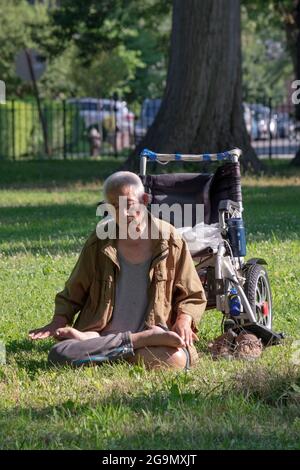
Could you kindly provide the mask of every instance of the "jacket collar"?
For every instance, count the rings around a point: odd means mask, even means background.
[[[163,232],[162,221],[151,214],[151,213],[147,208],[148,215],[150,219],[150,224],[154,224],[156,232],[154,233],[158,234],[158,238],[152,238],[152,265],[154,260],[161,257],[162,254],[168,250],[170,241],[177,246],[179,246],[177,241],[174,237],[171,231],[168,239]],[[108,238],[101,247],[101,251],[106,255],[119,267],[117,252],[118,226],[114,219],[110,219],[106,222],[108,225],[108,229],[109,233],[115,233],[116,236],[113,238]]]

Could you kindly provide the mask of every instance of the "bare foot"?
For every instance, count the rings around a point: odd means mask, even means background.
[[[56,330],[55,335],[54,337],[59,340],[68,339],[86,340],[89,339],[99,337],[99,334],[96,332],[82,332],[74,328],[70,327],[63,327],[65,328],[60,328]]]
[[[137,333],[132,334],[131,336],[134,349],[136,349],[148,346],[166,346],[178,348],[186,346],[183,340],[177,333],[171,331],[166,331],[158,326],[154,326],[148,330]]]

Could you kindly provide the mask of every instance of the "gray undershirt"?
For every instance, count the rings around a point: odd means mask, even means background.
[[[126,331],[137,332],[142,330],[144,325],[146,312],[148,304],[148,296],[147,294],[149,278],[149,270],[151,262],[151,258],[141,263],[135,264],[128,262],[118,251],[118,257],[120,265],[120,272],[117,280],[115,302],[112,319],[110,323],[101,332],[101,334],[126,332]]]

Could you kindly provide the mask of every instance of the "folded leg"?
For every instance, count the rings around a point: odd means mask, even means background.
[[[177,369],[181,369],[188,370],[190,365],[190,361],[189,354],[185,348],[174,348],[166,346],[153,346],[151,347],[140,348],[135,350],[135,355],[127,357],[126,361],[132,364],[136,364],[143,363],[147,369],[152,369],[168,368]]]
[[[94,338],[83,340],[71,339],[63,340],[52,347],[48,356],[48,361],[55,365],[64,365],[69,364],[74,366],[78,366],[90,363],[100,363],[111,360],[110,361],[134,355],[133,347],[131,339],[130,332],[126,332],[122,333],[105,335]]]

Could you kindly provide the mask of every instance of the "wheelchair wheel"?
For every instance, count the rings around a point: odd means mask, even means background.
[[[244,291],[248,299],[254,313],[255,313],[258,323],[270,329],[272,328],[272,297],[270,284],[267,272],[264,266],[257,264],[248,267],[245,275],[246,279],[244,287]]]

